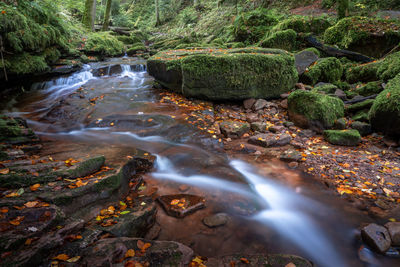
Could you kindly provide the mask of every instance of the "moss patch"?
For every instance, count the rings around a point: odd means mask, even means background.
[[[354,146],[358,145],[361,140],[361,136],[357,130],[328,130],[324,131],[324,136],[325,140],[332,144],[336,145],[347,146]]]
[[[86,41],[85,48],[85,53],[92,54],[99,54],[105,56],[113,56],[122,55],[124,52],[124,44],[120,41],[114,36],[113,36],[108,32],[100,32],[96,33],[90,33]]]
[[[290,29],[286,30],[280,31],[274,33],[268,37],[264,38],[260,43],[260,46],[268,48],[277,48],[286,50],[290,51],[294,50],[298,47],[296,39],[297,39],[297,34],[294,30]]]
[[[342,76],[343,72],[343,68],[341,62],[336,58],[330,57],[332,58],[324,58],[319,60],[304,73],[300,78],[304,83],[313,85],[318,82],[322,82],[333,83],[340,80]]]
[[[360,87],[355,90],[359,95],[365,96],[369,96],[373,95],[378,94],[383,90],[382,85],[382,81],[377,81],[373,82],[370,82]]]

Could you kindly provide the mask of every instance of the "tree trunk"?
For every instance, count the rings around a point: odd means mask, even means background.
[[[160,23],[159,6],[159,0],[155,0],[155,11],[156,21],[156,25],[154,26],[158,26],[162,23]]]
[[[110,17],[110,13],[111,9],[112,0],[107,0],[107,3],[105,13],[103,25],[103,31],[107,31],[109,26]]]
[[[345,18],[348,14],[349,4],[349,0],[338,0],[337,4],[338,6],[338,11],[337,9],[338,14],[338,18],[340,19]]]
[[[83,24],[88,28],[93,31],[94,29],[94,18],[93,13],[95,13],[95,5],[96,1],[94,0],[86,0],[85,5],[85,9],[83,17]]]

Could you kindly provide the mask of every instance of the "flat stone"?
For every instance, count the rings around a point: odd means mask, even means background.
[[[385,226],[388,230],[389,233],[391,237],[393,247],[394,246],[400,246],[400,222],[389,222],[385,224]]]
[[[249,98],[251,99],[247,99],[243,101],[243,105],[246,110],[251,109],[256,101],[254,98]]]
[[[269,131],[273,133],[277,133],[282,132],[286,129],[285,128],[284,126],[272,126],[268,128]]]
[[[199,196],[187,194],[177,194],[175,195],[167,195],[161,196],[157,199],[160,203],[168,215],[179,218],[182,218],[186,216],[195,212],[196,211],[205,207],[205,199]]]
[[[292,127],[293,125],[294,127],[294,123],[289,121],[285,121],[284,123],[283,121],[283,125],[288,128]]]
[[[220,129],[222,134],[227,138],[238,138],[242,136],[244,134],[250,131],[250,125],[249,123],[245,123],[234,121],[226,121],[221,123],[220,124]]]
[[[300,161],[301,161],[302,157],[301,153],[295,150],[288,150],[284,152],[280,155],[280,160],[287,162]]]
[[[388,230],[384,227],[373,223],[361,229],[361,235],[364,242],[366,243],[373,249],[380,253],[384,253],[390,248],[391,244],[391,239]]]
[[[275,254],[255,254],[251,255],[243,254],[238,254],[225,256],[215,261],[214,260],[212,265],[207,264],[207,266],[213,267],[220,266],[228,267],[229,266],[258,266],[285,267],[285,266],[290,267],[294,266],[299,267],[311,267],[315,265],[307,260],[298,256],[293,255]],[[246,258],[246,261],[242,260]]]
[[[288,101],[289,100],[285,99],[280,102],[280,106],[285,109],[289,108],[288,107]]]
[[[219,213],[211,216],[206,217],[203,219],[203,223],[207,226],[211,228],[225,225],[228,221],[229,220],[229,216],[227,214],[223,213]]]
[[[252,144],[264,147],[283,146],[289,144],[291,140],[292,139],[290,135],[286,134],[279,134],[268,133],[264,134],[259,134],[251,137],[248,141],[251,145]]]
[[[260,120],[258,116],[258,114],[250,113],[251,114],[247,114],[246,117],[246,121],[250,123],[256,122]]]
[[[344,91],[340,89],[336,89],[335,93],[333,94],[342,100],[346,100],[347,98],[347,97]]]
[[[251,123],[251,130],[257,132],[263,133],[267,132],[267,124],[262,122],[253,122],[255,123]]]
[[[358,130],[361,136],[366,136],[372,133],[372,128],[370,124],[363,122],[356,121],[351,124],[351,128]]]
[[[256,111],[260,110],[266,107],[268,103],[269,102],[264,99],[260,99],[256,100],[256,101],[252,107],[253,110]]]

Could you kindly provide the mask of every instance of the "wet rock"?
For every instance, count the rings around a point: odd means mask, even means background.
[[[391,239],[388,230],[384,227],[373,223],[361,229],[361,234],[363,241],[369,245],[369,246],[375,250],[380,253],[382,253],[386,252],[389,248],[391,244]]]
[[[283,126],[278,126],[274,125],[276,126],[272,126],[268,128],[269,131],[273,133],[277,133],[285,131],[285,127]]]
[[[291,161],[288,165],[290,169],[296,169],[298,167],[299,163],[294,161],[292,163]]]
[[[21,118],[13,118],[5,116],[0,116],[0,142],[10,144],[16,145],[20,145],[34,143],[39,141],[38,137],[35,135],[32,129],[28,128],[27,124],[25,120]]]
[[[155,221],[156,211],[157,211],[155,203],[152,201],[148,201],[139,203],[132,209],[127,209],[123,211],[129,213],[125,214],[120,214],[118,218],[113,218],[114,224],[110,226],[104,227],[100,225],[96,226],[95,228],[111,234],[117,237],[143,237],[152,226],[154,225]]]
[[[301,161],[302,157],[301,153],[295,150],[288,150],[284,152],[280,155],[280,160],[287,162],[300,161]]]
[[[392,244],[394,246],[400,246],[400,222],[389,222],[385,224],[386,229],[387,228],[391,238]]]
[[[97,172],[103,166],[105,161],[105,157],[103,156],[97,156],[99,157],[94,157],[73,166],[67,170],[65,175],[64,176],[64,177],[73,178],[84,177],[93,173]]]
[[[337,130],[342,130],[346,129],[347,124],[347,120],[345,118],[341,118],[337,120],[336,120],[334,124],[333,128]]]
[[[356,121],[351,124],[351,128],[358,130],[361,136],[366,136],[372,133],[372,128],[370,124],[363,122]]]
[[[304,84],[302,83],[296,83],[295,87],[298,89],[302,90],[306,90],[306,88]],[[290,95],[288,94],[286,98]]]
[[[252,107],[253,110],[256,111],[260,110],[266,107],[268,103],[269,102],[263,99],[260,99],[256,100],[256,101]]]
[[[255,123],[251,123],[251,130],[255,132],[258,132],[263,133],[267,132],[267,124],[262,122],[253,122]]]
[[[330,143],[335,145],[348,146],[356,146],[360,143],[361,139],[361,137],[358,131],[356,130],[328,130],[324,131],[324,139]]]
[[[161,231],[161,226],[156,222],[150,230],[148,231],[147,232],[144,238],[148,240],[153,240],[157,239]]]
[[[259,118],[257,114],[251,113],[249,114],[247,114],[246,117],[246,121],[250,123],[256,122],[259,121]]]
[[[186,185],[180,185],[178,189],[180,190],[178,191],[184,192],[188,191],[190,187]]]
[[[242,136],[244,134],[250,131],[250,125],[249,123],[245,123],[234,121],[226,121],[220,123],[220,129],[222,134],[227,138],[238,138]]]
[[[243,101],[243,105],[246,110],[247,110],[251,109],[256,101],[254,98],[249,98],[251,99],[247,99]]]
[[[285,109],[289,108],[288,107],[288,101],[289,100],[285,99],[280,102],[280,106]]]
[[[335,90],[334,95],[342,100],[346,100],[347,98],[347,97],[344,91],[340,89],[336,89],[336,92]]]
[[[283,125],[288,128],[292,127],[293,125],[294,127],[294,123],[289,121],[285,121],[284,123],[283,121]]]
[[[157,199],[160,203],[168,215],[180,218],[182,218],[196,211],[205,207],[205,200],[203,197],[187,194],[177,194],[175,195],[167,195],[161,196]]]
[[[304,73],[307,69],[309,67],[319,59],[319,57],[314,53],[310,51],[303,51],[295,55],[295,62],[296,68],[299,74],[300,75]]]
[[[126,252],[130,249],[135,250],[135,254],[139,254],[129,260],[134,260],[143,263],[147,262],[151,266],[175,266],[182,267],[188,265],[193,256],[193,251],[188,247],[176,242],[168,241],[151,241],[143,239],[122,237],[124,238],[109,238],[100,240],[93,245],[82,251],[83,258],[80,262],[82,266],[91,266],[95,267],[106,266],[113,266],[113,263],[122,260],[122,267],[129,259],[124,259]],[[143,250],[139,248],[139,244],[145,244],[148,243],[151,245],[147,249]]]
[[[203,219],[203,223],[207,226],[211,228],[225,225],[228,221],[229,220],[229,216],[227,214],[223,213],[219,213],[211,216],[206,217]]]
[[[298,135],[301,137],[304,137],[309,138],[314,136],[317,134],[312,130],[307,129],[305,130],[300,131]]]
[[[277,134],[268,133],[264,134],[260,134],[250,137],[248,141],[251,145],[252,144],[264,147],[283,146],[289,144],[291,140],[292,139],[290,135],[286,134]]]

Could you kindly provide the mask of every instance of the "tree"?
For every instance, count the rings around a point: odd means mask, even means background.
[[[349,0],[337,0],[338,18],[341,19],[347,16],[348,14],[349,4]]]
[[[96,0],[86,0],[85,5],[85,9],[83,17],[83,24],[88,28],[93,31],[94,29],[94,24],[96,12]]]
[[[156,25],[154,26],[158,26],[162,23],[160,21],[159,8],[159,0],[155,0],[155,11],[156,21]]]
[[[103,31],[107,31],[109,26],[110,17],[111,9],[112,0],[107,0],[106,8],[105,13],[103,25]]]

